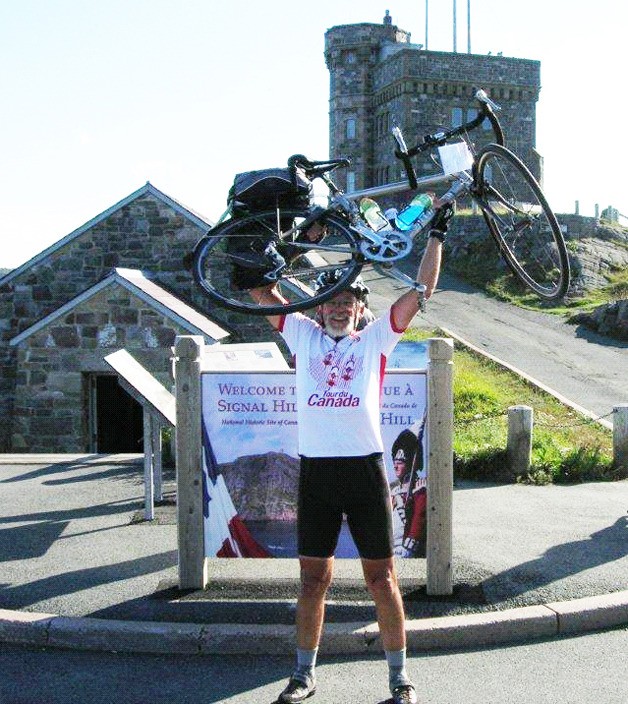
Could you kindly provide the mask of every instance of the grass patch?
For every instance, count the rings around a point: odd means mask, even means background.
[[[534,409],[534,424],[531,471],[525,476],[517,477],[518,481],[537,484],[619,480],[628,477],[628,468],[613,467],[612,432],[601,425],[582,416],[552,397],[496,363],[455,343],[454,350],[454,471],[455,477],[487,481],[503,481],[507,472],[506,451],[508,422],[507,409],[512,405],[526,405]],[[403,339],[418,340],[444,336],[439,332],[411,328]]]

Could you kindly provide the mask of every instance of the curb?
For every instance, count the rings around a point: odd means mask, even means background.
[[[26,646],[109,652],[153,654],[242,655],[292,655],[294,648],[294,629],[293,625],[201,624],[121,621],[6,610],[0,609],[0,642]],[[563,602],[466,615],[410,620],[406,623],[408,650],[413,653],[426,651],[481,648],[578,634],[628,625],[628,590]],[[350,654],[365,654],[382,650],[376,623],[332,623],[326,625],[320,652],[331,655]]]

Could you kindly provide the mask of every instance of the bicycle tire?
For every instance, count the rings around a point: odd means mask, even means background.
[[[569,288],[570,278],[569,260],[564,238],[557,220],[534,176],[518,157],[504,146],[491,143],[479,152],[476,163],[474,188],[482,205],[484,218],[503,258],[517,279],[544,300],[550,301],[562,298]]]
[[[279,315],[309,309],[331,298],[344,289],[359,275],[363,262],[356,237],[345,220],[335,214],[323,213],[313,223],[323,228],[324,235],[317,241],[310,241],[307,234],[312,223],[311,211],[306,209],[278,209],[229,220],[209,231],[195,247],[193,259],[193,272],[195,280],[207,296],[220,306],[230,310],[251,315]],[[271,283],[263,277],[270,270],[262,251],[272,242],[287,262],[277,281],[279,291],[286,300],[284,305],[263,305],[253,301],[248,290]],[[322,272],[339,269],[342,273],[335,284],[319,294],[315,290],[315,281]],[[301,226],[309,216],[309,221]]]

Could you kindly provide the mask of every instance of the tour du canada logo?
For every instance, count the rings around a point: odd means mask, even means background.
[[[348,393],[352,380],[362,372],[362,359],[352,354],[345,355],[341,352],[331,351],[323,357],[311,359],[309,367],[310,374],[316,381],[317,392],[312,394],[307,401],[309,406],[358,406],[360,402],[359,398]]]

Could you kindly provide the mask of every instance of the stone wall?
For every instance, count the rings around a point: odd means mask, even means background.
[[[86,452],[90,450],[87,423],[88,373],[113,373],[103,357],[121,348],[126,349],[167,388],[171,388],[171,348],[177,334],[188,334],[185,329],[177,325],[117,284],[113,284],[21,342],[17,351],[17,365],[12,445],[13,451],[44,452]]]
[[[559,220],[566,239],[572,265],[572,285],[570,291],[572,295],[579,295],[589,290],[604,287],[608,282],[608,276],[615,271],[628,268],[628,229],[593,218],[574,215],[559,215]]]
[[[367,179],[371,169],[373,154],[373,142],[370,98],[373,88],[373,78],[383,44],[398,41],[407,41],[407,36],[400,36],[396,27],[386,24],[360,24],[333,27],[325,34],[325,60],[330,73],[330,101],[329,116],[330,156],[350,156],[353,162],[349,171],[355,175],[355,188],[362,188],[369,184]],[[338,183],[346,189],[345,170],[337,172]],[[353,134],[347,132],[347,120],[355,120],[355,130]]]
[[[93,285],[117,266],[158,271],[166,282],[189,297],[192,289],[191,276],[183,267],[183,258],[202,234],[198,227],[151,194],[146,194],[120,209],[56,250],[0,287],[0,419],[0,451],[9,451],[17,364],[16,349],[8,346],[9,340]]]
[[[542,180],[541,160],[536,150],[536,105],[540,87],[539,62],[521,59],[438,52],[426,52],[405,48],[378,65],[375,77],[375,88],[372,98],[374,119],[388,125],[393,114],[402,127],[409,146],[413,146],[427,134],[438,130],[451,128],[454,110],[461,121],[468,121],[477,107],[475,92],[479,86],[484,88],[492,99],[502,106],[499,118],[508,145],[528,166],[538,179]],[[388,167],[388,173],[399,171],[400,163],[395,157],[389,130],[375,130],[376,140],[374,166],[379,169]],[[495,136],[487,124],[473,131],[471,138],[478,150],[484,145],[495,141]],[[415,157],[414,164],[419,174],[436,172],[428,155]],[[380,173],[374,173],[374,182],[379,183],[387,182]]]

